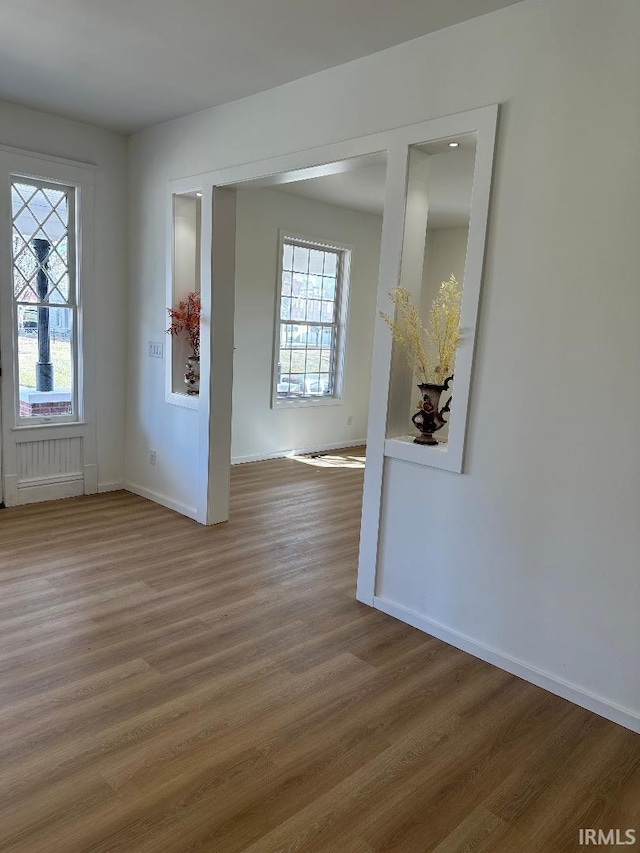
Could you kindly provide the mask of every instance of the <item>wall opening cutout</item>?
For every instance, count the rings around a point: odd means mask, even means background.
[[[177,310],[182,302],[189,307],[195,301],[188,298],[191,294],[201,294],[201,244],[202,200],[200,191],[173,194],[172,199],[172,265],[167,306]],[[167,401],[181,405],[196,406],[198,383],[186,381],[185,376],[190,369],[199,375],[199,363],[192,358],[194,354],[194,336],[186,330],[168,337],[168,389]],[[199,335],[199,321],[196,328]]]
[[[363,444],[366,436],[387,162],[386,151],[225,185],[236,192],[235,318],[231,460],[235,463],[315,451],[325,452]]]
[[[410,146],[409,151],[405,216],[399,284],[420,314],[420,356],[416,358],[417,345],[403,345],[396,340],[393,345],[390,391],[386,436],[390,441],[421,445],[416,449],[423,454],[416,461],[437,467],[449,467],[441,459],[449,450],[450,436],[457,418],[465,419],[468,394],[468,369],[462,382],[458,381],[458,370],[473,349],[475,334],[475,311],[460,315],[466,297],[465,276],[476,159],[476,133],[465,134]],[[457,329],[461,340],[456,348],[450,344]],[[468,300],[477,304],[477,293],[472,292]],[[414,358],[407,359],[407,350],[412,351]],[[387,450],[393,451],[393,445],[387,444]],[[463,435],[464,427],[455,434]],[[396,323],[400,312],[396,311]]]
[[[401,259],[395,301],[389,313],[397,325],[402,316],[399,306],[403,301],[418,309],[420,319],[416,333],[403,336],[414,344],[404,344],[394,334],[386,428],[385,455],[461,473],[480,287],[488,189],[491,173],[490,150],[479,153],[478,132],[466,132],[425,143],[415,143],[408,148],[406,189]],[[459,344],[451,346],[452,329],[459,330]]]

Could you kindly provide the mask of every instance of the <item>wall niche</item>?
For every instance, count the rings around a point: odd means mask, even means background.
[[[174,193],[171,197],[171,259],[167,292],[168,299],[167,306],[177,308],[180,302],[186,302],[189,294],[195,292],[200,293],[201,287],[202,204],[202,191],[194,190],[188,192]],[[198,395],[187,392],[185,381],[185,372],[191,351],[190,343],[187,334],[168,336],[167,381],[167,401],[179,405],[191,408],[198,408]]]

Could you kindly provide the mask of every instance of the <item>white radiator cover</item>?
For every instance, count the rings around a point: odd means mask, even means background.
[[[81,436],[59,438],[49,438],[19,443],[17,447],[17,503],[22,504],[54,498],[80,495],[84,493],[83,441]]]

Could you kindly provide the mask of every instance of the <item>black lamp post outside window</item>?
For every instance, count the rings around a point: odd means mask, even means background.
[[[36,390],[40,392],[52,391],[54,386],[54,368],[50,358],[49,313],[49,308],[41,305],[38,308],[38,361],[36,365]],[[34,238],[32,243],[39,265],[37,276],[37,298],[42,302],[47,300],[49,287],[48,266],[48,261],[51,249],[51,243],[48,239]]]

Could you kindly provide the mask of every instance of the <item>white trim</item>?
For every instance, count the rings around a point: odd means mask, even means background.
[[[96,463],[83,464],[84,488],[84,494],[88,495],[97,493],[98,483],[98,467]]]
[[[467,422],[477,327],[477,320],[481,290],[494,154],[498,107],[486,108],[476,121],[476,152],[466,258],[462,294],[460,322],[461,341],[456,354],[455,381],[449,425],[447,452],[445,456],[436,456],[436,467],[461,473],[463,468]]]
[[[420,446],[402,447],[405,460],[462,474],[468,409],[477,325],[477,318],[481,287],[493,161],[498,107],[494,106],[469,113],[467,124],[465,113],[425,123],[426,143],[444,137],[451,137],[476,133],[476,148],[471,207],[464,277],[461,283],[462,295],[460,324],[461,341],[456,354],[455,383],[446,452],[419,455]],[[378,292],[379,308],[387,313],[388,294]],[[412,147],[420,142],[416,138],[410,142],[407,152],[408,160],[418,151]],[[409,191],[408,184],[403,207],[403,221],[408,214],[407,200]],[[393,431],[387,437],[393,440],[398,436]],[[385,328],[384,333],[390,338],[391,332]],[[405,221],[404,230],[411,224]],[[403,416],[401,430],[405,429]],[[401,255],[400,270],[404,263]]]
[[[452,134],[445,130],[439,131],[441,125],[452,121],[467,128],[470,119],[486,110],[496,110],[496,104],[487,106],[455,114],[406,125],[398,126],[374,133],[316,147],[292,152],[266,159],[206,170],[174,180],[170,183],[186,188],[175,192],[188,191],[188,187],[195,190],[210,183],[219,186],[231,186],[248,181],[265,180],[265,186],[274,186],[278,183],[297,181],[334,173],[328,167],[337,162],[369,154],[379,154],[411,137],[409,143],[430,141],[422,135],[426,126],[435,128],[439,135],[433,138],[446,138]],[[453,134],[469,132],[462,130]]]
[[[61,182],[49,178],[35,177],[26,170],[11,169],[9,177],[12,190],[15,182],[23,181],[26,185],[40,190],[53,189],[65,194],[67,205],[67,273],[69,281],[69,290],[66,302],[55,303],[45,300],[33,302],[19,298],[12,292],[13,338],[13,370],[15,417],[16,426],[57,423],[74,423],[79,419],[82,402],[80,398],[79,376],[81,356],[80,340],[81,326],[79,308],[81,296],[80,277],[80,260],[77,255],[80,242],[80,225],[79,197],[82,187],[78,182]],[[63,391],[42,392],[54,403],[56,395],[67,394],[72,410],[71,414],[25,416],[21,414],[21,402],[38,403],[37,399],[27,400],[27,396],[38,397],[38,392],[20,388],[19,381],[18,338],[19,334],[19,306],[31,306],[52,309],[61,309],[70,312],[70,356],[71,388]],[[29,204],[25,203],[22,209],[29,211]],[[12,228],[15,222],[12,215]]]
[[[392,458],[419,465],[438,468],[456,473],[460,473],[458,465],[458,458],[449,456],[449,442],[443,442],[436,445],[427,445],[415,443],[414,439],[418,432],[413,435],[402,436],[386,440],[384,444],[384,457]]]
[[[340,405],[344,405],[343,398],[327,395],[315,397],[305,396],[298,398],[279,398],[276,404],[271,408],[280,409],[304,407]]]
[[[204,220],[202,216],[205,202],[209,200],[209,193],[205,193],[200,182],[189,178],[170,181],[167,188],[166,205],[166,229],[168,250],[166,260],[166,307],[175,307],[176,294],[175,289],[175,203],[176,196],[200,194],[197,198],[200,208],[200,279],[197,290],[202,294],[202,278],[206,268],[201,262],[206,256],[203,251]],[[166,333],[166,325],[164,330],[167,341],[164,351],[165,359],[165,403],[197,411],[199,395],[187,395],[186,393],[174,390],[174,356],[175,344],[174,337]],[[166,323],[170,321],[167,316]]]
[[[443,641],[503,670],[510,673],[635,732],[640,733],[640,716],[630,709],[620,706],[581,687],[535,667],[423,616],[383,597],[375,596],[373,606],[380,611]]]
[[[199,408],[199,394],[189,394],[172,391],[166,393],[165,402],[180,407],[197,411]],[[168,348],[168,352],[170,352],[170,348]]]
[[[34,478],[18,482],[17,486],[16,505],[20,506],[36,502],[41,502],[81,496],[84,494],[84,481],[82,473],[38,478]]]
[[[13,474],[7,475],[6,473],[3,477],[3,500],[6,507],[16,506],[18,502],[17,496],[18,494],[18,481],[17,474]]]
[[[199,514],[198,519],[204,524],[217,524],[229,518],[231,435],[233,384],[236,233],[236,190],[212,186],[203,197],[202,230],[203,237],[202,290],[203,315],[201,353],[205,354],[201,362],[199,429],[198,433],[199,465],[197,489]]]
[[[168,182],[165,199],[178,192],[202,191],[201,258],[201,287],[202,309],[198,468],[199,472],[198,497],[199,516],[206,524],[224,519],[228,496],[230,441],[234,306],[233,301],[233,262],[228,237],[226,246],[216,227],[211,230],[212,188],[235,188],[242,183],[259,179],[273,183],[309,177],[337,162],[359,156],[387,152],[387,173],[377,309],[389,310],[388,290],[399,278],[405,210],[409,146],[472,132],[478,134],[477,156],[488,149],[479,137],[488,139],[495,129],[498,108],[496,104],[465,112],[389,129],[376,133],[257,161],[219,168],[210,168],[193,175],[176,178]],[[388,402],[391,347],[387,327],[378,321],[374,345],[368,443],[369,457],[366,472],[357,598],[372,605],[374,595]],[[478,214],[472,213],[471,231],[484,240],[484,231],[480,226],[487,216],[482,199]],[[217,266],[214,277],[221,285],[212,289],[208,277],[212,262]],[[230,235],[231,227],[226,214],[214,217]],[[470,252],[483,246],[469,235]],[[169,252],[166,259],[167,281],[171,272]],[[481,274],[482,260],[471,268]],[[205,513],[202,506],[202,495],[207,494]],[[483,180],[481,186],[488,191],[489,181]],[[473,299],[466,299],[470,310]],[[212,301],[218,303],[212,312]],[[215,164],[215,151],[210,157]]]
[[[380,317],[380,312],[394,314],[388,291],[401,279],[411,146],[472,133],[476,133],[476,155],[471,213],[461,311],[461,325],[464,337],[456,358],[456,389],[446,451],[429,453],[429,465],[460,473],[462,469],[478,306],[482,274],[498,104],[434,119],[392,132],[388,158],[372,369],[367,442],[368,454],[364,483],[357,590],[357,600],[373,605],[377,568],[380,522],[384,481],[385,446],[390,413],[392,339],[388,328]],[[416,446],[405,452],[415,455],[424,448]],[[419,460],[424,464],[424,454]]]
[[[82,437],[83,470],[89,474],[82,491],[93,491],[96,485],[94,473],[97,462],[95,367],[94,256],[94,166],[0,145],[0,179],[10,199],[11,176],[20,176],[28,180],[52,182],[75,188],[75,227],[77,231],[75,279],[80,288],[75,294],[77,323],[74,332],[77,373],[74,378],[77,390],[75,420],[68,418],[33,424],[19,421],[17,407],[17,367],[13,349],[14,336],[12,270],[11,251],[0,257],[0,338],[5,369],[2,386],[3,431],[2,435],[4,480],[6,489],[5,502],[7,506],[59,497],[77,493],[77,483],[66,483],[63,495],[50,493],[53,487],[51,483],[40,486],[22,486],[17,481],[18,444],[26,442],[73,437]],[[0,239],[6,247],[11,245],[12,218],[10,204],[0,206]]]
[[[89,171],[94,174],[99,166],[85,161],[79,161],[33,151],[0,144],[0,151],[12,155],[23,157],[30,157],[50,163],[56,164],[75,169],[84,169]]]
[[[83,481],[83,474],[80,470],[74,472],[36,477],[27,478],[18,481],[18,490],[40,486],[61,484],[70,482]]]
[[[350,292],[353,245],[323,238],[317,238],[281,228],[278,233],[278,251],[273,350],[271,377],[271,409],[300,405],[329,405],[343,402],[344,373],[349,299]],[[335,328],[335,341],[332,349],[333,365],[333,383],[334,393],[324,396],[278,397],[276,377],[279,358],[282,319],[281,314],[283,267],[283,249],[286,240],[293,244],[299,243],[311,249],[325,250],[330,251],[337,255],[336,293],[334,300],[336,307],[336,320],[332,323],[313,323],[319,326],[331,326]],[[303,321],[298,325],[306,325]]]
[[[286,180],[297,180],[307,177],[330,164],[354,157],[386,151],[407,134],[405,127],[262,160],[224,168],[217,168],[170,181],[169,192],[202,191],[201,291],[203,318],[201,333],[201,364],[198,467],[202,481],[198,486],[199,495],[206,490],[207,498],[205,511],[200,510],[199,517],[203,524],[225,520],[228,514],[231,429],[231,398],[233,367],[234,287],[216,288],[218,307],[212,312],[211,266],[222,258],[222,266],[227,268],[223,278],[233,280],[230,274],[232,259],[228,257],[230,224],[223,215],[219,220],[228,236],[220,235],[218,227],[211,228],[213,187],[219,196],[219,189],[246,182],[287,173]],[[211,363],[217,367],[212,376]]]
[[[340,442],[325,444],[308,448],[302,448],[279,451],[274,451],[260,454],[236,457],[232,457],[231,464],[235,465],[281,458],[286,458],[339,449],[347,449],[353,447],[365,445],[366,439],[363,438],[356,441]]]
[[[38,391],[27,388],[21,387],[19,391],[20,402],[26,402],[30,404],[46,402],[56,403],[59,402],[72,402],[72,392],[67,390],[51,391]],[[42,423],[41,419],[35,423]],[[30,425],[29,421],[26,425]]]
[[[198,520],[198,513],[196,508],[185,505],[166,496],[130,482],[126,482],[120,486],[130,492],[188,517],[194,520]]]
[[[126,486],[124,482],[107,482],[105,483],[99,482],[97,488],[97,493],[101,494],[109,492],[126,490]]]
[[[408,147],[390,149],[388,156],[378,286],[369,406],[367,442],[368,454],[364,477],[363,500],[356,596],[359,601],[373,606],[377,565],[380,517],[383,486],[384,454],[392,348],[391,338],[379,317],[380,309],[390,313],[392,308],[387,292],[399,279],[403,240],[403,227],[408,165]]]
[[[26,424],[10,428],[13,435],[13,440],[16,444],[25,443],[51,438],[59,439],[77,437],[83,437],[87,424],[83,421],[74,421],[69,423]],[[51,435],[46,435],[47,431],[51,431]]]

